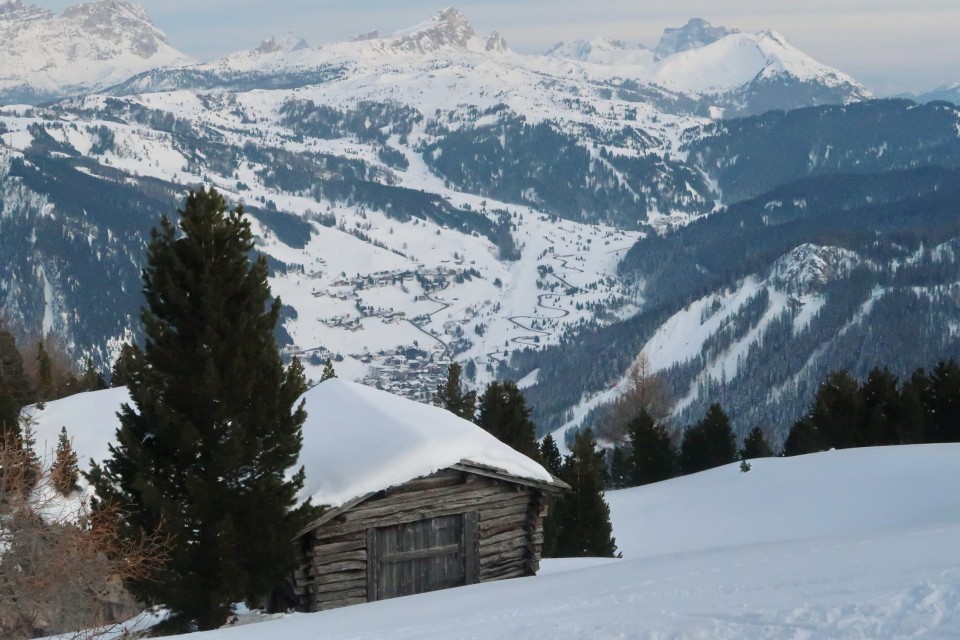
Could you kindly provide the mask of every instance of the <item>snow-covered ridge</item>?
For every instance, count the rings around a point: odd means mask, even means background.
[[[59,15],[36,6],[23,4],[22,0],[9,0],[0,6],[0,95],[53,96],[105,87],[146,70],[187,61],[187,57],[172,47],[163,33],[153,25],[143,7],[123,0],[100,0],[71,7]]]

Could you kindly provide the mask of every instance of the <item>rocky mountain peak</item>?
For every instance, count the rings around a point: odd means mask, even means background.
[[[287,53],[304,50],[309,48],[309,44],[302,38],[292,32],[288,32],[280,36],[273,36],[263,41],[258,47],[252,51],[256,54],[267,54],[279,52]]]
[[[504,37],[499,32],[495,31],[487,38],[485,49],[490,52],[504,52],[509,49],[508,45]]]
[[[720,26],[715,27],[705,20],[698,18],[692,18],[683,27],[675,28],[667,28],[654,52],[656,59],[662,59],[679,52],[700,48],[717,41],[726,36],[740,31]]]
[[[47,19],[53,16],[53,12],[34,5],[26,5],[20,0],[0,0],[0,22],[18,22],[42,19]]]
[[[453,7],[449,7],[434,15],[429,21],[416,26],[409,30],[396,34],[396,41],[394,47],[399,50],[409,52],[431,52],[446,48],[455,48],[462,49],[466,48],[470,40],[477,35],[464,13]]]

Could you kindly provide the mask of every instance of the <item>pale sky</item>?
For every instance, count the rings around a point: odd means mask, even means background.
[[[715,24],[750,31],[772,28],[817,60],[848,73],[879,95],[928,90],[948,82],[960,82],[960,0],[670,0],[662,3],[639,0],[463,0],[454,4],[466,14],[481,35],[497,29],[516,52],[541,53],[556,41],[610,36],[654,46],[665,27],[682,25],[691,17],[701,17]],[[269,36],[292,31],[314,45],[345,40],[353,35],[378,29],[383,35],[421,22],[453,0],[142,0],[156,25],[166,33],[173,46],[197,59],[208,60],[236,51],[251,49]],[[80,0],[33,0],[35,4],[58,11]]]

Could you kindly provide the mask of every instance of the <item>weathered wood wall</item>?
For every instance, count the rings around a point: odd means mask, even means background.
[[[448,469],[377,494],[303,535],[298,541],[300,564],[295,576],[296,592],[305,611],[319,611],[368,601],[371,576],[368,554],[368,530],[458,514],[476,514],[477,553],[475,559],[477,566],[467,568],[466,574],[471,582],[474,575],[481,582],[532,575],[539,569],[543,541],[542,522],[546,514],[546,501],[541,490],[463,471]]]

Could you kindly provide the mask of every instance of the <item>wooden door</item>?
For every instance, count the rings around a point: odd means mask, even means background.
[[[476,537],[476,518],[474,514],[456,514],[370,530],[368,544],[368,562],[371,569],[368,584],[368,599],[378,600],[438,590],[476,582],[475,559]]]

